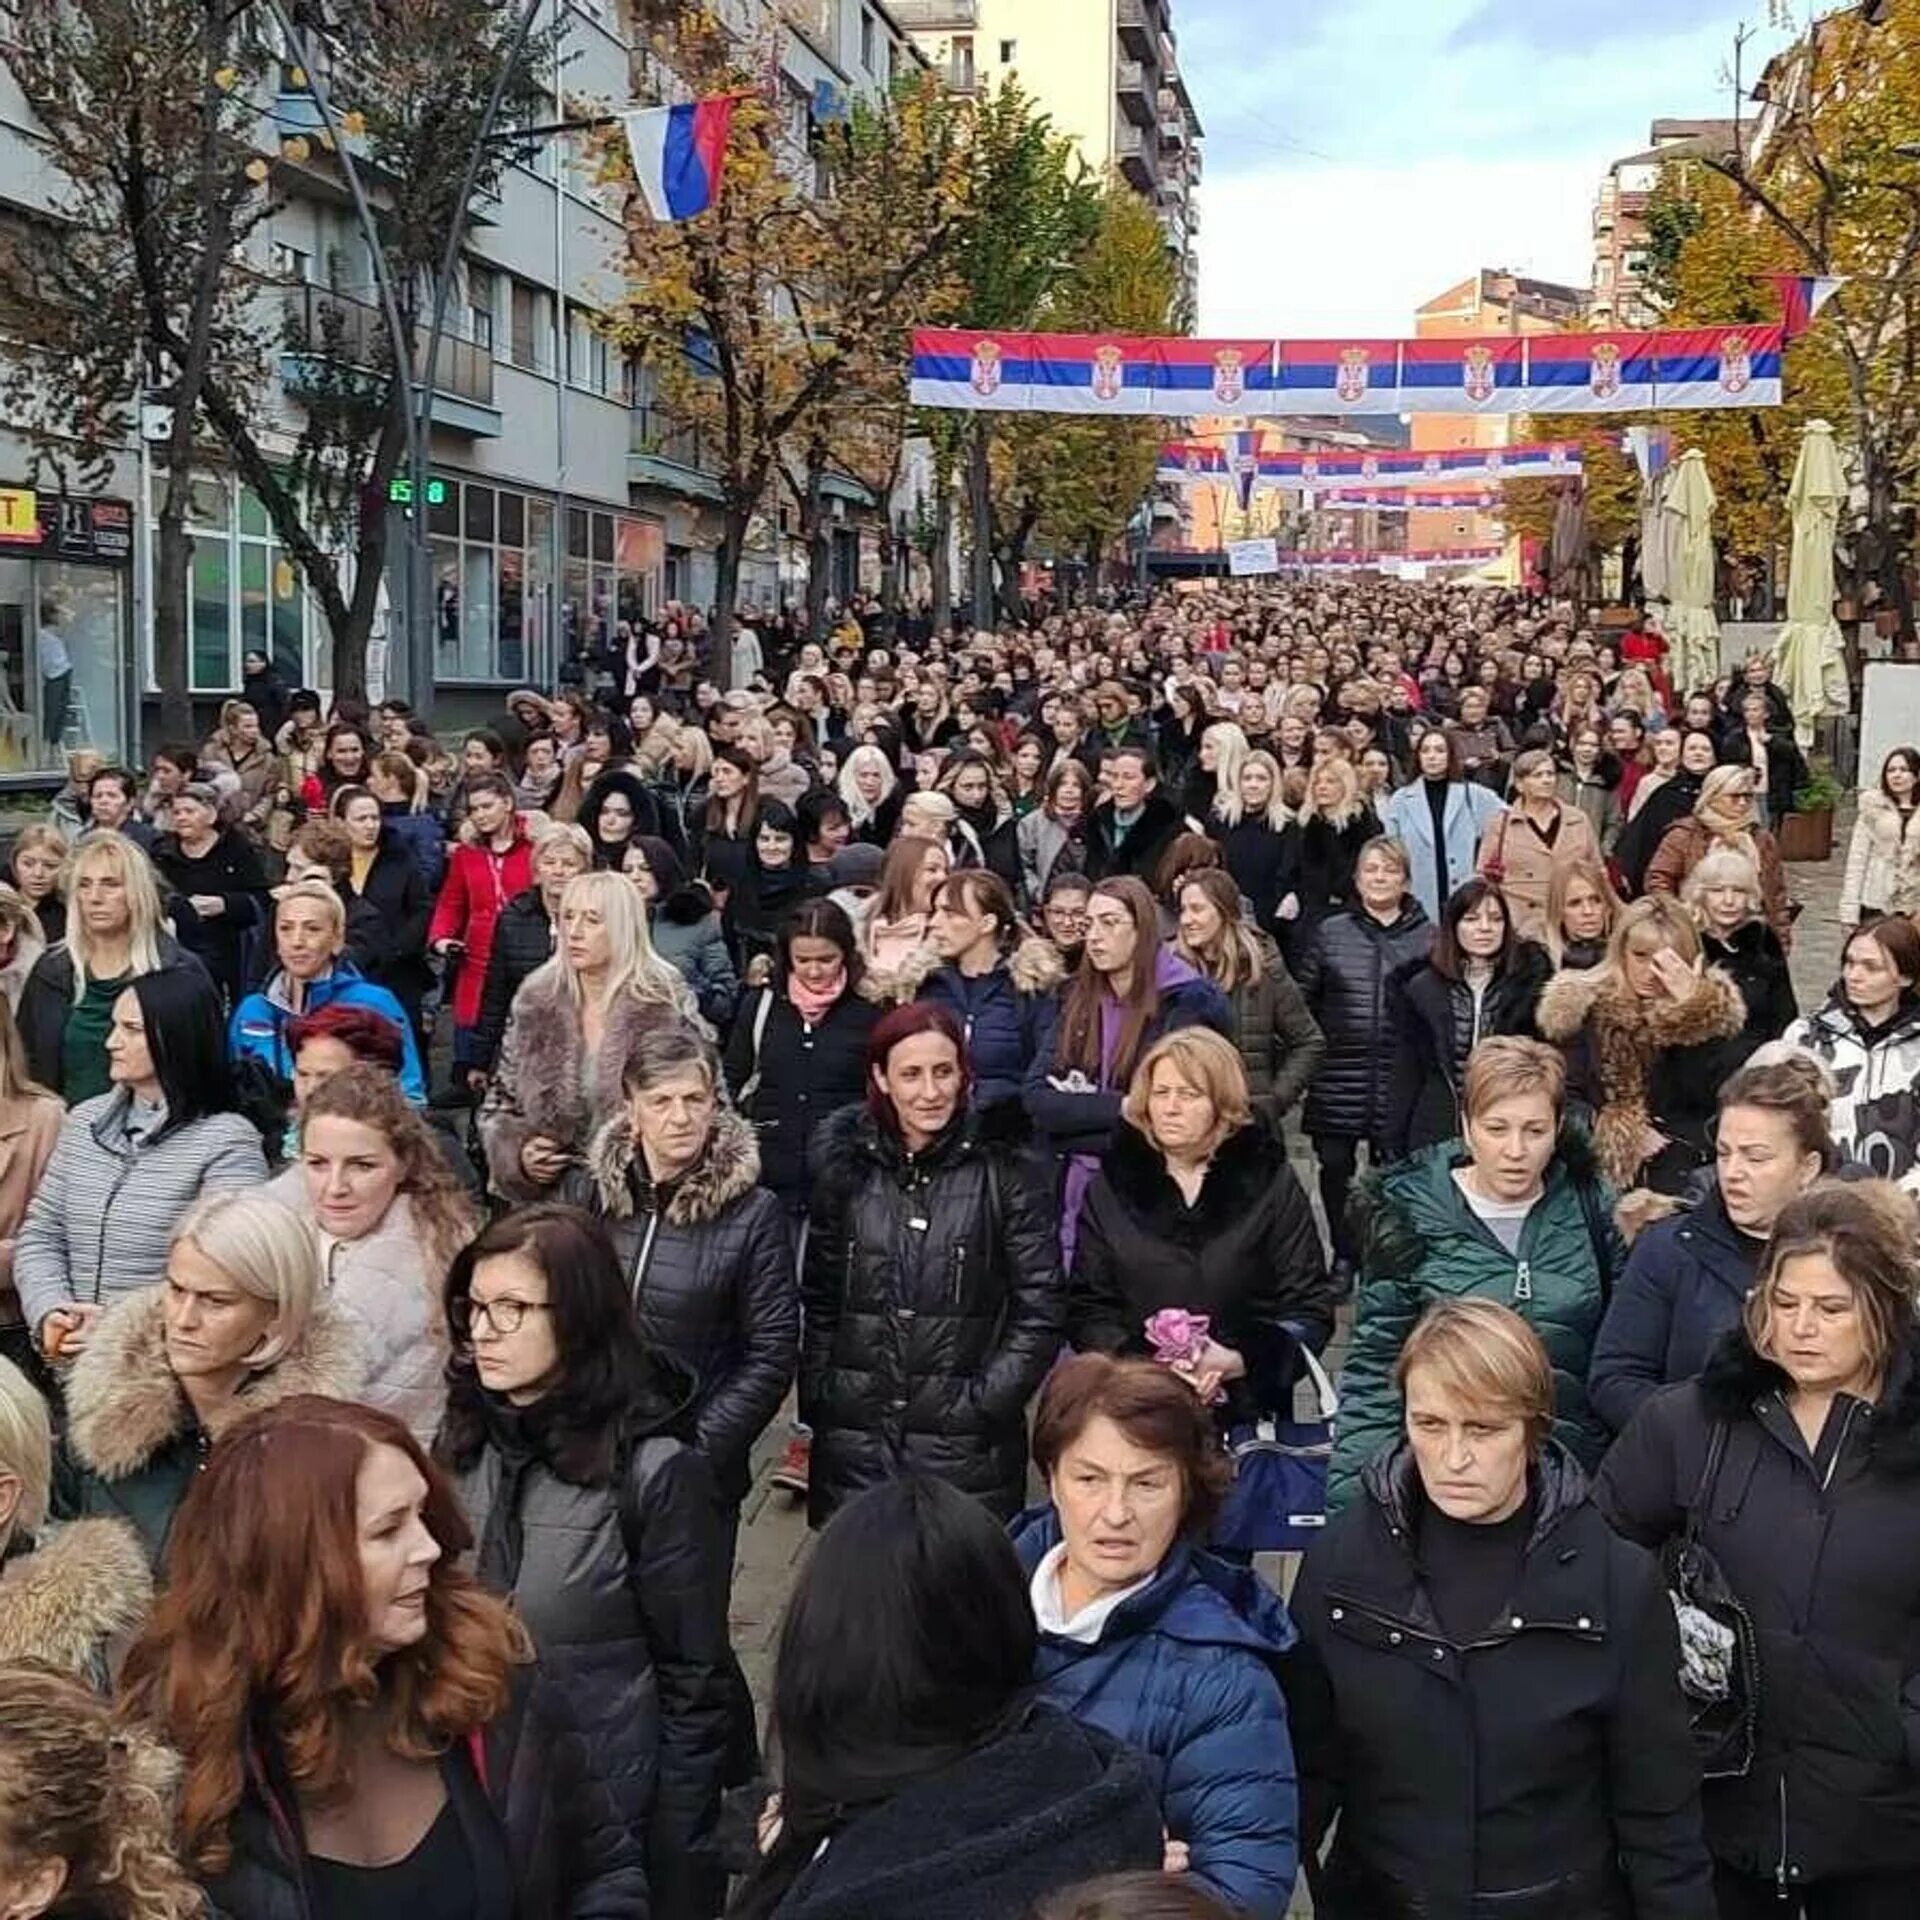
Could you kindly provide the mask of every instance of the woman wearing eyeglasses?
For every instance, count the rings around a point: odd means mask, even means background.
[[[620,1263],[604,1230],[578,1209],[546,1202],[517,1210],[485,1230],[460,1253],[448,1275],[445,1306],[452,1344],[447,1415],[437,1444],[478,1540],[474,1567],[482,1583],[510,1599],[533,1635],[545,1678],[560,1692],[628,1831],[645,1837],[652,1920],[707,1920],[720,1910],[726,1876],[711,1848],[732,1721],[728,1621],[731,1550],[711,1467],[691,1442],[694,1381],[640,1344]]]
[[[1764,917],[1779,939],[1784,952],[1791,949],[1792,911],[1777,843],[1773,835],[1758,823],[1756,774],[1749,766],[1721,766],[1704,776],[1692,813],[1673,825],[1660,842],[1646,870],[1645,887],[1647,894],[1679,894],[1686,879],[1708,853],[1723,847],[1743,854],[1753,863],[1760,880]]]

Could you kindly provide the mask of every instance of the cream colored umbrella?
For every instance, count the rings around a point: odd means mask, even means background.
[[[1773,649],[1776,678],[1792,710],[1796,738],[1803,749],[1813,744],[1815,722],[1823,713],[1847,711],[1850,693],[1840,629],[1834,614],[1834,550],[1840,514],[1849,494],[1830,423],[1815,419],[1807,424],[1788,497],[1793,533],[1786,619]]]
[[[1713,609],[1715,569],[1711,516],[1717,503],[1703,451],[1693,448],[1680,458],[1661,500],[1668,538],[1668,610],[1662,627],[1670,650],[1667,664],[1674,689],[1679,695],[1712,688],[1720,669],[1720,633]]]

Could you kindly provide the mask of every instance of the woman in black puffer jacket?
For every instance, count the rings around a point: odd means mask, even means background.
[[[1304,1123],[1320,1163],[1320,1190],[1337,1260],[1350,1268],[1355,1252],[1344,1216],[1362,1142],[1380,1160],[1392,1130],[1394,977],[1427,956],[1433,927],[1409,889],[1408,861],[1398,842],[1378,837],[1363,850],[1355,868],[1357,899],[1353,907],[1332,913],[1319,922],[1305,950],[1296,980],[1326,1040],[1327,1052],[1305,1101]]]
[[[643,1344],[694,1377],[693,1432],[733,1509],[748,1491],[750,1450],[786,1395],[796,1369],[799,1309],[788,1224],[778,1199],[758,1185],[759,1158],[751,1128],[722,1103],[719,1061],[705,1036],[685,1022],[670,1022],[642,1032],[623,1069],[624,1108],[600,1128],[563,1194],[601,1218],[610,1230]]]
[[[945,1479],[1009,1519],[1023,1504],[1028,1458],[1025,1407],[1063,1342],[1066,1314],[1053,1215],[1016,1148],[989,1136],[969,1107],[964,1043],[959,1026],[946,1009],[919,1002],[891,1010],[876,1027],[869,1049],[868,1108],[843,1110],[823,1127],[804,1266],[800,1410],[814,1432],[808,1519],[819,1527],[853,1494],[907,1471]]]
[[[559,902],[569,880],[592,869],[592,842],[581,826],[553,821],[535,840],[532,868],[535,884],[508,902],[496,923],[483,989],[476,1044],[476,1060],[489,1071],[497,1060],[513,1003],[521,985],[553,956]]]
[[[563,1696],[623,1825],[645,1844],[650,1920],[713,1920],[724,1899],[725,1871],[712,1847],[736,1710],[727,1616],[733,1546],[709,1465],[694,1445],[691,1385],[636,1338],[623,1276],[607,1237],[574,1208],[539,1203],[497,1221],[463,1251],[447,1278],[447,1315],[456,1340],[447,1415],[438,1446],[478,1540],[475,1569],[481,1581],[512,1601],[534,1638],[545,1680]]]
[[[1641,1405],[1600,1468],[1594,1500],[1619,1534],[1656,1550],[1682,1536],[1696,1507],[1700,1540],[1751,1617],[1759,1656],[1752,1762],[1743,1774],[1706,1780],[1703,1810],[1722,1920],[1830,1915],[1862,1920],[1912,1913],[1920,1872],[1920,1362],[1911,1204],[1886,1182],[1824,1182],[1783,1209],[1740,1327],[1726,1337],[1700,1379],[1662,1389]]]
[[[1467,1058],[1480,1040],[1497,1035],[1538,1038],[1534,1011],[1554,968],[1544,947],[1517,936],[1499,885],[1478,877],[1458,887],[1446,903],[1430,955],[1396,977],[1394,1003],[1397,1039],[1388,1149],[1395,1158],[1460,1134],[1460,1095]]]

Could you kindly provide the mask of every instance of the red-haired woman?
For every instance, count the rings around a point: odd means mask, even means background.
[[[1025,1407],[1064,1338],[1065,1302],[1052,1219],[1016,1145],[992,1137],[970,1110],[965,1046],[958,1021],[944,1008],[913,1002],[881,1019],[869,1043],[867,1105],[840,1111],[822,1125],[804,1269],[800,1410],[814,1435],[809,1495],[809,1522],[818,1527],[853,1493],[907,1471],[929,1472],[982,1499],[1004,1518],[1022,1506],[1027,1462]]]
[[[215,1447],[175,1520],[165,1590],[124,1669],[123,1704],[182,1756],[181,1850],[217,1912],[243,1920],[422,1920],[427,1914],[512,1915],[514,1920],[643,1920],[648,1908],[640,1839],[619,1817],[556,1693],[533,1669],[526,1628],[456,1563],[474,1542],[448,1482],[399,1420],[370,1408],[299,1396],[239,1424]]]

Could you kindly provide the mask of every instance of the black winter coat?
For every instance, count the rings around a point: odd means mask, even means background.
[[[1479,1040],[1493,1036],[1538,1037],[1534,1018],[1539,996],[1554,970],[1546,950],[1532,941],[1515,940],[1477,1004],[1465,981],[1445,979],[1426,959],[1399,975],[1393,1000],[1396,1023],[1389,1151],[1396,1157],[1457,1136],[1461,1129],[1461,1096],[1466,1059]]]
[[[1282,897],[1293,893],[1299,900],[1300,922],[1308,925],[1329,912],[1354,903],[1354,873],[1361,849],[1382,830],[1372,810],[1364,807],[1344,827],[1317,815],[1289,825],[1282,834],[1280,889]]]
[[[707,1148],[691,1169],[664,1191],[653,1187],[627,1117],[619,1115],[599,1129],[583,1166],[569,1174],[564,1197],[602,1218],[622,1259],[643,1344],[694,1376],[693,1433],[729,1502],[737,1505],[748,1490],[750,1452],[792,1385],[798,1355],[799,1305],[786,1212],[777,1198],[758,1185],[759,1157],[752,1130],[736,1113],[719,1112]]]
[[[1037,1704],[1006,1732],[953,1765],[911,1781],[885,1803],[855,1814],[801,1873],[777,1908],[778,1920],[1022,1920],[1045,1895],[1120,1871],[1155,1871],[1163,1855],[1161,1816],[1146,1760],[1108,1735]]]
[[[1758,916],[1740,926],[1727,941],[1706,933],[1702,942],[1707,965],[1721,968],[1738,986],[1747,1014],[1741,1032],[1712,1046],[1705,1070],[1710,1085],[1716,1090],[1749,1060],[1761,1045],[1780,1038],[1800,1013],[1787,959],[1774,930]]]
[[[817,1127],[830,1115],[865,1098],[866,1046],[883,1010],[854,990],[842,994],[817,1026],[807,1027],[783,991],[770,986],[746,994],[735,1019],[724,1066],[728,1089],[753,1125],[759,1141],[763,1182],[792,1210],[806,1202],[816,1179],[814,1144]],[[754,1039],[761,1006],[770,1003],[757,1047]],[[742,1093],[757,1071],[760,1080],[750,1098]]]
[[[1501,1616],[1463,1643],[1443,1628],[1424,1581],[1418,1543],[1427,1500],[1404,1440],[1366,1469],[1365,1498],[1333,1519],[1306,1559],[1290,1603],[1302,1644],[1283,1669],[1303,1796],[1303,1848],[1319,1846],[1335,1813],[1340,1822],[1315,1909],[1327,1920],[1713,1920],[1709,1862],[1701,1839],[1698,1777],[1678,1682],[1678,1637],[1670,1601],[1652,1558],[1610,1533],[1576,1463],[1553,1442],[1533,1474],[1534,1516],[1517,1586]]]
[[[533,1636],[546,1683],[563,1699],[624,1828],[645,1838],[650,1920],[710,1920],[724,1900],[725,1871],[714,1848],[732,1720],[732,1657],[727,1633],[732,1535],[706,1458],[675,1436],[672,1409],[637,1410],[611,1482],[583,1484],[559,1470],[536,1406],[523,1412],[483,1393],[485,1440],[469,1458],[453,1462],[460,1499],[479,1543],[476,1570],[483,1582],[511,1600]]]
[[[1225,830],[1217,819],[1208,818],[1208,830],[1221,843],[1223,863],[1249,905],[1254,926],[1269,937],[1277,936],[1276,910],[1285,892],[1284,871],[1287,849],[1286,835],[1262,818],[1246,819]]]
[[[1810,1453],[1786,1404],[1787,1378],[1737,1331],[1724,1341],[1699,1381],[1667,1388],[1644,1403],[1608,1455],[1596,1480],[1595,1499],[1621,1534],[1654,1548],[1684,1531],[1686,1509],[1699,1497],[1713,1426],[1729,1428],[1724,1457],[1702,1512],[1701,1538],[1754,1619],[1760,1666],[1755,1758],[1747,1775],[1705,1785],[1706,1832],[1714,1857],[1743,1873],[1775,1879],[1797,1891],[1839,1875],[1920,1872],[1920,1334],[1909,1334],[1874,1408],[1843,1395],[1835,1400],[1818,1448]]]
[[[439,1762],[448,1798],[456,1812],[481,1897],[474,1920],[650,1920],[642,1839],[622,1819],[586,1737],[569,1712],[565,1693],[536,1668],[519,1676],[509,1708],[482,1730],[450,1748]],[[206,1882],[210,1920],[311,1920],[298,1803],[281,1763],[256,1749],[248,1754],[244,1790],[231,1824],[233,1858],[227,1868]]]
[[[804,1317],[800,1379],[801,1414],[814,1429],[808,1517],[818,1527],[851,1495],[907,1471],[926,1471],[981,1499],[1005,1519],[1024,1505],[1027,1452],[1025,1409],[1065,1337],[1066,1306],[1052,1209],[1018,1152],[983,1129],[980,1115],[963,1114],[923,1154],[910,1154],[861,1108],[834,1115],[821,1129],[803,1276]]]
[[[200,959],[230,1008],[250,989],[252,963],[268,898],[267,877],[252,842],[236,828],[219,829],[208,853],[189,859],[173,833],[158,835],[150,853],[153,866],[172,893],[167,906],[182,945]],[[216,895],[224,904],[224,910],[203,920],[189,903],[194,895]]]
[[[490,1070],[498,1056],[515,995],[525,980],[554,954],[554,928],[538,886],[516,895],[502,910],[496,923],[482,994],[476,1049],[477,1062]]]
[[[1337,1303],[1308,1201],[1276,1134],[1257,1120],[1230,1134],[1213,1155],[1194,1205],[1189,1206],[1152,1143],[1126,1121],[1120,1124],[1081,1209],[1069,1298],[1069,1335],[1076,1348],[1146,1357],[1145,1321],[1164,1307],[1209,1314],[1214,1337],[1246,1358],[1247,1378],[1231,1383],[1219,1415],[1230,1424],[1288,1411],[1301,1343],[1318,1352],[1332,1335]]]
[[[1172,840],[1185,829],[1185,818],[1179,806],[1157,787],[1146,798],[1140,818],[1123,833],[1116,828],[1113,803],[1105,800],[1094,808],[1087,821],[1087,877],[1096,882],[1120,875],[1133,875],[1150,884],[1161,857]]]
[[[432,978],[426,959],[427,933],[435,899],[415,858],[391,827],[385,828],[365,882],[354,897],[375,911],[381,930],[381,943],[363,972],[373,981],[390,989],[410,1012],[415,1011]]]
[[[1335,912],[1321,921],[1306,946],[1295,977],[1327,1041],[1327,1055],[1306,1100],[1304,1122],[1308,1134],[1384,1141],[1391,1133],[1393,1092],[1394,976],[1427,956],[1434,932],[1423,910],[1409,894],[1392,922],[1381,922],[1361,908]]]
[[[1610,1300],[1594,1342],[1588,1378],[1588,1400],[1610,1430],[1620,1433],[1642,1405],[1661,1387],[1694,1380],[1701,1374],[1722,1338],[1739,1323],[1765,1244],[1732,1225],[1716,1184],[1697,1207],[1646,1227],[1635,1240],[1623,1277]]]

